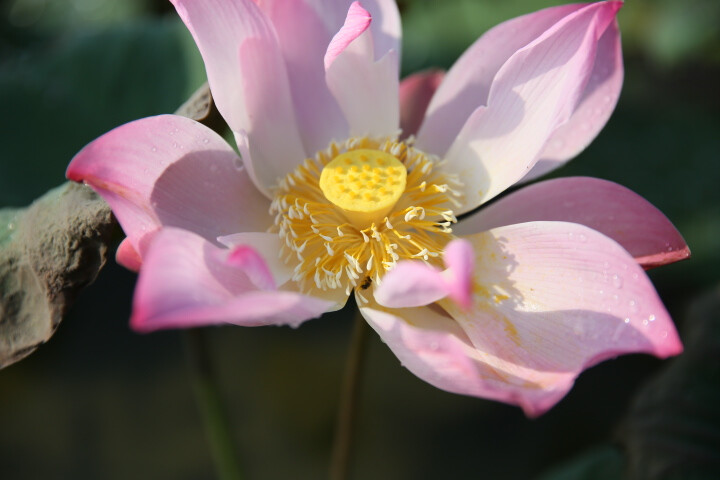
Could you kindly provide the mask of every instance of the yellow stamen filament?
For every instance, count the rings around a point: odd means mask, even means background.
[[[326,151],[319,152],[314,159],[307,159],[293,172],[279,182],[271,208],[276,224],[271,230],[277,232],[285,242],[280,257],[288,264],[294,266],[294,279],[304,291],[314,287],[324,290],[342,288],[349,294],[353,288],[381,282],[382,276],[401,259],[418,259],[440,266],[439,257],[445,245],[453,238],[450,226],[456,221],[451,206],[457,203],[459,181],[449,175],[435,171],[439,160],[393,139],[379,140],[367,138],[353,138],[339,145],[333,143]]]

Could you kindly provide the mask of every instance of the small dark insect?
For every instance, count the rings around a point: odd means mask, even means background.
[[[368,289],[372,282],[372,278],[370,276],[366,276],[361,285],[360,286],[361,289],[363,290]]]

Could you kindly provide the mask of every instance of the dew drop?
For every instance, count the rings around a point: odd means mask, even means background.
[[[649,323],[648,319],[643,319],[642,323],[644,327],[649,325]]]
[[[7,224],[7,229],[10,230],[14,230],[15,228],[15,224],[12,222],[11,222]]]
[[[624,319],[624,323],[627,324],[631,323],[630,322],[630,318],[628,317],[627,317]]]
[[[152,152],[156,152],[157,151],[157,147],[155,146],[154,145],[151,149]]]
[[[656,316],[652,314],[648,317],[649,322],[654,322],[656,320]]]
[[[205,144],[208,144],[209,143],[209,139],[207,138],[205,138],[201,141]]]
[[[635,300],[631,300],[630,302],[629,300],[629,305],[630,309],[633,313],[637,313],[639,310],[639,308],[636,301]]]
[[[615,273],[612,277],[612,282],[614,287],[619,289],[622,288],[623,284],[623,280],[621,276]]]
[[[578,238],[578,239],[581,243],[585,243],[587,241],[587,237],[583,234],[580,234]]]
[[[603,97],[603,102],[606,103],[610,103],[612,99],[609,95],[607,95]]]

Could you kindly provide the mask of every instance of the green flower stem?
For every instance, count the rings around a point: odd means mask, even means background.
[[[352,443],[357,416],[357,408],[359,401],[360,391],[369,327],[358,310],[355,318],[349,352],[347,357],[338,413],[330,469],[330,480],[345,480],[348,476]]]
[[[184,331],[184,338],[192,385],[203,420],[215,463],[219,480],[241,480],[243,477],[236,457],[238,450],[233,439],[230,428],[230,422],[222,403],[208,348],[208,341],[206,332],[202,328]]]

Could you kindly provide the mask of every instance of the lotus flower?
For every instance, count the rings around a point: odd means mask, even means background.
[[[117,251],[118,262],[139,272],[130,325],[139,331],[230,323],[240,325],[294,325],[341,307],[353,293],[363,316],[410,371],[440,389],[517,404],[529,415],[541,414],[564,396],[581,370],[621,353],[646,352],[665,358],[682,350],[675,328],[643,269],[688,256],[687,245],[667,219],[643,199],[615,183],[587,178],[548,180],[519,190],[476,212],[478,208],[512,185],[534,178],[564,163],[588,145],[607,120],[617,100],[623,76],[616,1],[554,7],[505,22],[480,37],[445,75],[435,72],[418,73],[399,84],[400,20],[393,0],[192,0],[171,0],[201,50],[215,104],[235,135],[240,156],[216,133],[190,119],[162,114],[118,127],[86,146],[69,164],[68,178],[91,185],[111,206],[127,236]],[[471,214],[456,226],[460,214]]]

